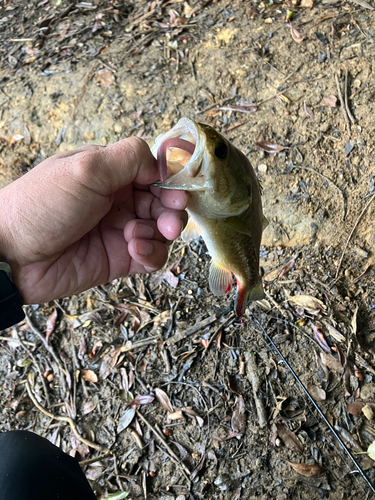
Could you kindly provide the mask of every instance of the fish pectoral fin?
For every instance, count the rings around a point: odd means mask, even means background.
[[[269,222],[267,218],[263,215],[263,220],[262,227],[263,231],[266,229],[269,224]]]
[[[217,261],[213,260],[209,272],[209,285],[211,290],[214,295],[218,296],[223,295],[228,292],[231,288],[233,278],[231,272],[229,271],[220,264]]]
[[[183,241],[187,243],[197,238],[201,235],[201,231],[198,225],[190,218],[185,229],[183,231],[181,235]]]
[[[250,230],[242,220],[238,217],[230,217],[225,219],[224,219],[220,222],[222,222],[229,226],[229,227],[242,234],[245,234],[249,236],[252,236]]]

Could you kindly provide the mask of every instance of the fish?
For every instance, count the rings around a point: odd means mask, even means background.
[[[237,290],[235,300],[235,310],[238,317],[243,315],[248,304],[264,298],[263,286],[259,271],[259,258],[262,233],[268,222],[263,214],[261,198],[261,186],[248,158],[227,139],[209,125],[184,117],[169,131],[156,137],[154,146],[150,149],[157,160],[160,180],[152,185],[167,189],[184,190],[188,192],[187,212],[189,216],[188,223],[181,236],[187,242],[202,236],[212,260],[210,265],[208,281],[210,289],[215,296],[225,295],[231,290],[234,276],[237,283]]]

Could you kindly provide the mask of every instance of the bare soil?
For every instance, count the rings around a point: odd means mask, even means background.
[[[183,115],[208,123],[223,133],[248,155],[262,183],[264,211],[271,224],[264,232],[261,261],[267,298],[251,308],[375,485],[374,462],[362,454],[375,439],[375,359],[374,244],[374,141],[375,92],[373,69],[375,12],[364,0],[331,3],[323,1],[253,3],[248,1],[96,1],[88,2],[6,0],[0,8],[0,186],[4,186],[48,156],[87,144],[106,145],[133,134],[144,138],[151,145],[155,136],[171,128]],[[128,491],[128,498],[171,499],[370,499],[372,493],[274,351],[270,348],[250,312],[242,323],[233,316],[233,297],[215,298],[207,288],[209,257],[201,239],[188,246],[177,240],[172,246],[167,267],[155,276],[125,278],[74,297],[28,308],[29,321],[0,334],[0,430],[28,429],[47,437],[80,460],[92,459],[109,447],[113,454],[83,467],[100,499],[118,491]],[[103,449],[96,450],[79,441],[69,425],[44,413],[43,408],[57,417],[71,416],[80,435]],[[264,152],[274,144],[287,148],[275,154]],[[130,401],[138,397],[137,413],[133,419]],[[52,332],[48,347],[44,340],[49,320]],[[27,384],[34,395],[42,410],[29,398]]]

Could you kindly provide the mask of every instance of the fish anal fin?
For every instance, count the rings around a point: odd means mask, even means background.
[[[210,267],[209,276],[209,285],[211,290],[214,295],[219,296],[224,294],[230,291],[232,283],[233,278],[231,272],[226,269],[219,263],[217,261],[213,260]]]
[[[241,286],[240,282],[237,279],[237,286],[238,284],[235,306],[235,310],[238,317],[241,317],[244,313],[249,303],[255,301],[263,299],[265,295],[264,293],[262,281],[259,281],[258,283],[247,290]]]
[[[220,222],[226,223],[225,224],[241,234],[245,234],[251,236],[251,232],[250,230],[242,220],[238,217],[231,217],[224,219]]]
[[[185,229],[183,231],[181,235],[183,241],[187,243],[188,242],[193,240],[197,238],[201,235],[201,232],[199,226],[190,218]]]

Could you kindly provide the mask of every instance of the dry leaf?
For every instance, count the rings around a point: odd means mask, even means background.
[[[291,35],[292,37],[295,42],[300,43],[307,37],[302,35],[293,27],[292,23],[289,24]]]
[[[50,337],[53,332],[54,331],[57,318],[57,310],[55,307],[51,315],[48,317],[46,325],[46,339],[48,343]]]
[[[263,280],[269,282],[273,281],[279,277],[281,277],[288,273],[294,266],[296,261],[296,259],[298,256],[298,251],[289,261],[273,270],[267,273],[266,274],[263,278]]]
[[[285,425],[281,423],[276,424],[277,429],[277,433],[279,437],[282,441],[286,447],[295,452],[302,454],[303,452],[303,446],[301,442],[295,434]]]
[[[132,421],[135,415],[136,409],[134,408],[127,408],[119,420],[119,421],[117,429],[117,433],[119,433],[128,427]]]
[[[365,406],[366,405],[365,402],[361,401],[355,401],[355,402],[347,404],[347,411],[352,415],[357,416],[361,414],[362,410]]]
[[[326,473],[326,468],[323,467],[319,465],[314,464],[312,465],[305,463],[294,463],[287,461],[288,464],[297,472],[302,475],[306,477],[317,477],[322,475]]]
[[[331,349],[327,343],[323,334],[313,323],[312,326],[311,324],[313,330],[315,339],[318,343],[321,348],[325,351],[330,354],[331,353]]]
[[[81,409],[81,413],[83,416],[88,414],[93,411],[96,408],[97,404],[97,403],[94,399],[87,401],[82,405]]]
[[[314,112],[313,112],[312,108],[311,108],[305,104],[307,103],[305,101],[304,104],[304,110],[306,114],[310,117],[313,117],[314,116]]]
[[[307,387],[308,391],[315,401],[322,401],[326,399],[326,392],[320,387],[313,385],[311,385]]]
[[[149,395],[137,395],[132,401],[126,404],[126,406],[131,407],[135,407],[143,405],[147,405],[153,402],[155,398],[153,396]]]
[[[231,420],[231,427],[234,432],[243,435],[246,431],[246,412],[245,405],[243,397],[240,395],[236,397],[234,409]]]
[[[179,282],[179,278],[174,275],[169,268],[166,270],[156,275],[151,281],[153,285],[158,285],[163,281],[164,281],[174,288],[176,288]]]
[[[338,373],[342,373],[343,369],[341,363],[332,356],[326,353],[322,352],[321,351],[320,356],[322,365],[327,367],[337,372]]]
[[[257,141],[255,144],[259,149],[266,152],[270,154],[275,154],[280,152],[286,149],[291,149],[288,147],[282,146],[275,143],[271,141]]]
[[[375,460],[375,441],[373,441],[369,446],[367,450],[367,452],[369,456],[372,460]]]
[[[158,388],[155,389],[155,394],[157,399],[159,402],[168,412],[173,413],[173,408],[170,401],[168,396],[162,389]]]
[[[82,375],[85,380],[89,382],[97,383],[98,382],[98,378],[94,371],[90,370],[82,370]]]
[[[324,320],[322,320],[322,322],[325,326],[327,328],[328,332],[333,338],[339,342],[345,342],[345,336],[342,334],[335,328],[326,321]]]
[[[300,307],[301,307],[312,310],[313,311],[322,311],[326,309],[326,307],[322,301],[314,297],[307,295],[298,295],[294,296],[289,296],[288,301]]]
[[[212,435],[212,439],[216,441],[221,442],[231,439],[241,437],[244,435],[233,431],[230,431],[228,435],[225,437],[219,437],[218,435],[214,434]]]
[[[330,96],[324,96],[322,101],[322,105],[332,107],[337,107],[337,97],[333,95],[328,95]]]
[[[193,457],[191,455],[182,445],[177,442],[173,441],[170,441],[178,448],[180,455],[180,457],[181,461],[186,462],[192,467],[194,467],[195,463],[195,461]]]
[[[174,420],[183,419],[184,417],[183,412],[181,410],[177,410],[179,411],[173,412],[168,414],[167,417],[170,420]]]

